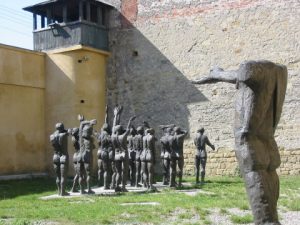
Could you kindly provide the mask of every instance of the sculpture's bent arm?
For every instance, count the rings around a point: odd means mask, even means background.
[[[206,144],[212,148],[214,150],[215,150],[215,146],[212,144],[211,143],[208,138],[207,136],[206,140]]]
[[[211,70],[209,75],[201,79],[192,81],[193,84],[206,84],[211,83],[224,82],[236,84],[238,75],[237,71],[224,71],[223,69],[216,67]]]
[[[176,125],[174,124],[171,124],[167,125],[159,125],[159,127],[163,130],[169,128],[173,129]]]

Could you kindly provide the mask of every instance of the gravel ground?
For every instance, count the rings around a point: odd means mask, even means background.
[[[212,223],[212,225],[231,225],[235,224],[230,220],[230,215],[244,216],[248,214],[252,214],[250,210],[242,210],[235,208],[231,208],[233,209],[227,209],[228,213],[224,214],[220,213],[220,210],[216,209],[211,210],[211,215],[210,213],[209,218]],[[279,215],[280,221],[282,225],[300,225],[300,211],[289,211],[287,212],[279,211]],[[254,225],[254,223],[250,223],[248,224],[244,224],[247,225]]]
[[[226,212],[222,212],[218,209],[209,209],[210,213],[206,216],[206,220],[211,221],[211,225],[236,225],[230,220],[231,215],[244,216],[248,214],[252,214],[250,210],[241,210],[237,208],[226,209]],[[166,217],[165,216],[161,218],[164,222],[160,224],[163,225],[187,224],[202,224],[202,223],[198,223],[200,219],[203,222],[203,219],[201,219],[200,215],[194,212],[192,218],[180,218],[180,215],[189,212],[186,210],[178,207],[172,212],[171,212],[170,216]],[[300,211],[285,211],[279,210],[280,221],[282,225],[300,225]],[[63,225],[62,223],[51,221],[36,221],[31,225]],[[147,223],[141,223],[133,222],[131,223],[117,223],[114,225],[152,225],[152,222]],[[6,220],[2,219],[0,222],[4,222],[4,224],[11,224],[11,219]],[[127,214],[122,216],[130,218],[133,215]],[[245,225],[254,225],[254,223],[244,224]]]

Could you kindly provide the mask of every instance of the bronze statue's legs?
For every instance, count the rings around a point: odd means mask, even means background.
[[[248,196],[250,203],[254,216],[254,220],[256,225],[279,225],[278,219],[277,208],[277,202],[279,195],[279,179],[276,171],[257,170],[259,171],[252,171],[244,174],[245,183]]]
[[[109,159],[104,161],[103,160],[104,177],[104,189],[109,189],[109,184],[111,177],[111,163]]]
[[[148,184],[149,184],[148,177],[148,173],[147,162],[143,161],[142,162],[142,170],[143,180],[143,184],[144,188],[148,188],[149,187]]]
[[[154,190],[154,185],[153,187],[154,179],[154,166],[152,162],[147,162],[147,170],[149,175],[148,176],[149,181],[148,181],[149,183],[148,188],[151,188],[149,189]]]
[[[60,195],[63,196],[67,194],[65,191],[65,182],[67,170],[67,167],[68,165],[64,163],[62,163],[60,164],[61,178],[60,180],[61,184],[60,182],[61,187],[60,191],[61,191]]]
[[[128,160],[129,162],[128,158],[126,158],[128,159],[124,158],[121,165],[122,165],[122,173],[121,171],[122,175],[122,191],[127,191],[126,187],[128,175]]]
[[[75,192],[77,191],[76,186],[79,182],[79,178],[80,168],[77,167],[80,167],[79,163],[75,162],[74,165],[75,175],[73,180],[73,184],[71,190],[71,192]]]
[[[196,178],[196,183],[199,183],[199,172],[200,162],[200,158],[197,156],[195,156],[195,164]]]
[[[179,182],[178,184],[180,188],[182,185],[183,168],[184,164],[184,160],[183,156],[179,158],[178,161],[178,167],[179,169],[178,174],[179,178]]]
[[[138,182],[139,183],[141,179],[141,162],[140,160],[136,160],[135,164],[136,168],[135,186],[137,187],[139,186]]]
[[[80,193],[82,194],[86,193],[84,191],[84,183],[85,179],[84,172],[85,171],[83,163],[79,163],[79,179]]]
[[[236,141],[236,154],[241,172],[245,181],[246,189],[254,217],[254,221],[256,225],[279,225],[277,210],[277,201],[279,197],[279,179],[275,169],[280,165],[280,157],[276,143],[273,139],[269,140],[265,140],[259,137],[248,135],[243,139]],[[265,156],[259,158],[261,155]]]
[[[200,170],[201,176],[201,183],[204,183],[205,173],[206,163],[207,159],[208,158],[204,157],[205,158],[197,156],[195,158],[195,162],[196,178],[196,183],[199,183],[199,167],[201,168],[201,172]]]
[[[73,179],[73,184],[71,189],[70,192],[77,192],[76,186],[79,180],[79,178],[78,174],[75,174],[74,178]]]
[[[201,175],[201,183],[204,183],[205,175],[206,171],[205,168],[206,170],[206,166],[207,158],[206,157],[202,158],[201,156],[200,161]]]
[[[165,185],[169,184],[170,176],[170,159],[163,159],[163,185]]]
[[[176,177],[176,159],[174,158],[172,158],[170,162],[170,182],[169,186],[171,187],[175,187],[176,185],[176,181],[175,183]]]
[[[104,172],[103,163],[104,163],[102,159],[98,159],[98,184],[99,188],[101,186],[103,186],[103,181],[104,183],[103,178],[104,180],[103,176]]]
[[[93,193],[92,189],[91,189],[90,185],[91,173],[90,175],[91,171],[91,164],[89,163],[84,163],[84,167],[86,172],[86,177],[87,189],[88,193]]]
[[[116,171],[116,188],[119,188],[119,185],[121,181],[122,177],[122,161],[118,160],[119,161],[115,161]]]
[[[116,162],[114,161],[112,161],[111,164],[112,171],[111,184],[110,188],[113,189],[117,188],[116,187],[116,179],[117,173]]]
[[[54,166],[54,170],[56,175],[56,182],[58,193],[59,196],[61,193],[61,188],[60,183],[61,185],[61,179],[60,181],[61,177],[60,164],[61,163],[54,163],[53,166]]]
[[[129,173],[130,181],[131,186],[134,186],[135,182],[136,178],[135,180],[136,168],[135,161],[131,159],[129,161],[129,169],[130,175]]]

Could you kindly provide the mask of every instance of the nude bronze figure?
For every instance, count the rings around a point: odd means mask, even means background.
[[[114,183],[116,192],[117,191],[123,191],[123,192],[127,191],[126,187],[128,172],[128,161],[127,140],[127,136],[129,135],[131,124],[135,117],[131,117],[129,120],[126,130],[124,131],[122,126],[120,124],[119,125],[122,108],[117,106],[114,110],[114,120],[113,125],[112,142],[115,153],[115,158],[114,158],[116,174]],[[122,185],[121,189],[119,186],[120,182]]]
[[[53,164],[56,176],[56,182],[58,191],[58,195],[63,196],[68,194],[65,190],[66,178],[69,160],[68,151],[67,146],[68,148],[68,132],[64,127],[63,123],[57,123],[55,127],[56,129],[54,133],[50,135],[50,141],[54,149],[53,162]]]
[[[194,140],[194,143],[196,147],[195,161],[196,179],[196,183],[199,183],[199,167],[201,167],[201,184],[205,183],[204,182],[205,176],[206,171],[205,173],[207,158],[207,156],[206,145],[210,146],[213,150],[215,150],[215,146],[212,144],[210,142],[207,136],[205,135],[204,134],[204,128],[200,128],[197,132],[196,136]]]

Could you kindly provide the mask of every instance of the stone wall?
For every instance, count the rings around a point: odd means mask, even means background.
[[[216,151],[210,151],[208,155],[207,165],[206,172],[208,176],[220,175],[224,175],[235,176],[239,175],[239,169],[234,150],[224,149],[220,148]],[[285,150],[281,148],[280,150],[281,160],[281,164],[277,171],[279,175],[299,175],[300,167],[300,149],[290,150]],[[185,162],[186,164],[184,173],[187,175],[194,175],[195,170],[194,169],[194,150],[190,149],[185,152]]]
[[[276,133],[276,139],[280,148],[284,149],[283,154],[282,173],[299,173],[300,169],[288,169],[289,165],[285,161],[285,155],[290,156],[293,161],[293,154],[299,154],[300,144],[300,31],[300,2],[296,0],[185,0],[125,0],[121,1],[110,0],[118,9],[111,17],[110,47],[112,54],[108,67],[107,92],[108,103],[111,107],[117,103],[124,105],[124,116],[122,120],[124,124],[132,114],[138,115],[137,124],[146,119],[155,128],[157,137],[160,138],[161,132],[158,128],[158,124],[174,123],[188,130],[190,134],[186,141],[185,149],[186,153],[186,170],[190,171],[193,166],[193,159],[194,147],[192,141],[197,129],[201,126],[206,127],[206,133],[212,142],[217,148],[217,153],[211,153],[207,171],[216,174],[232,173],[234,166],[224,163],[234,161],[233,154],[234,145],[233,134],[234,104],[235,87],[228,84],[217,84],[199,87],[191,84],[189,80],[199,78],[208,73],[211,67],[217,65],[227,70],[237,69],[240,63],[245,60],[267,59],[287,66],[289,75],[287,93],[281,120]],[[223,156],[227,154],[229,158]]]

